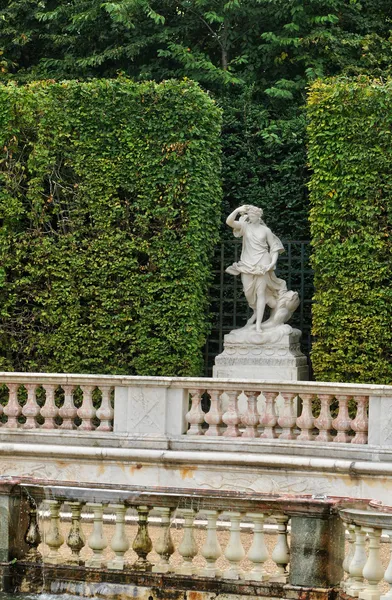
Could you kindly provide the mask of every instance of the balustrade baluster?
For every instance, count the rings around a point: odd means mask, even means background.
[[[275,409],[275,400],[279,394],[276,392],[263,392],[265,400],[265,404],[264,411],[260,419],[260,425],[264,426],[264,430],[260,437],[262,438],[269,439],[273,439],[277,437],[277,435],[274,429],[277,423],[277,417]]]
[[[363,531],[368,534],[369,539],[368,558],[363,569],[363,577],[368,581],[363,590],[359,594],[359,598],[363,600],[379,600],[381,593],[379,586],[384,574],[384,569],[381,562],[380,555],[380,544],[381,530],[370,527],[362,527]]]
[[[241,435],[238,426],[241,421],[241,418],[239,414],[238,403],[238,397],[239,393],[238,391],[230,390],[231,391],[226,391],[229,401],[226,412],[223,414],[222,419],[227,426],[226,430],[222,433],[224,437],[237,437]]]
[[[250,572],[245,573],[245,579],[253,581],[267,581],[270,577],[263,571],[263,564],[267,561],[269,556],[264,537],[264,526],[265,514],[261,513],[247,513],[248,517],[252,518],[254,525],[253,539],[252,544],[248,552],[247,558],[252,562],[254,566]]]
[[[354,556],[355,546],[355,526],[351,524],[347,526],[348,532],[348,550],[345,554],[345,557],[343,563],[343,570],[347,577],[341,581],[341,587],[344,592],[347,588],[348,590],[353,582],[350,576],[350,564]]]
[[[278,425],[282,428],[282,432],[279,436],[279,439],[286,439],[290,440],[296,438],[296,436],[293,432],[293,428],[295,427],[296,423],[296,417],[294,407],[294,400],[297,394],[293,393],[281,393],[282,398],[283,396],[284,404],[281,413],[277,421]]]
[[[70,430],[77,428],[74,423],[74,420],[77,415],[77,410],[74,404],[73,399],[73,392],[76,386],[72,385],[62,385],[64,393],[64,402],[63,406],[59,410],[59,414],[63,421],[61,425],[61,429]]]
[[[40,412],[40,408],[36,400],[36,384],[26,384],[27,394],[27,400],[26,404],[22,407],[22,414],[27,418],[23,426],[24,429],[33,429],[38,428],[38,423],[37,425],[36,418]]]
[[[383,594],[380,598],[380,600],[392,600],[392,550],[391,552],[392,546],[392,530],[385,530],[384,533],[389,536],[390,555],[390,559],[386,570],[384,575],[384,579],[389,585],[389,589],[386,594]]]
[[[42,417],[44,417],[45,421],[41,427],[44,429],[55,429],[56,427],[55,417],[58,415],[58,408],[55,403],[55,391],[57,386],[53,385],[44,385],[46,396],[45,403],[40,412]]]
[[[148,515],[150,511],[149,507],[145,506],[138,506],[136,507],[138,514],[138,530],[134,541],[132,547],[138,556],[137,562],[133,565],[133,569],[144,571],[151,571],[152,567],[151,563],[147,559],[147,555],[152,551],[152,542],[148,532]]]
[[[82,421],[78,428],[79,430],[86,431],[90,431],[95,429],[93,422],[96,415],[96,410],[93,405],[92,394],[95,388],[94,386],[80,386],[83,394],[83,399],[81,407],[77,409],[77,415]]]
[[[223,577],[229,579],[238,579],[243,578],[243,574],[239,567],[240,563],[246,555],[241,541],[240,530],[241,512],[230,512],[228,515],[231,521],[230,536],[229,541],[224,553],[225,557],[229,562],[230,564],[229,568],[224,571]]]
[[[114,411],[112,407],[111,398],[111,386],[100,386],[100,388],[102,395],[101,405],[96,412],[96,415],[100,421],[100,423],[96,430],[107,432],[112,431],[113,428],[112,423],[114,416]]]
[[[179,554],[182,556],[184,563],[175,569],[176,573],[184,575],[192,575],[197,571],[193,563],[193,559],[197,554],[198,551],[196,541],[195,543],[193,528],[195,513],[194,509],[180,509],[184,519],[184,531],[182,540],[178,549]]]
[[[360,526],[354,526],[355,532],[355,539],[354,554],[349,566],[350,583],[346,583],[345,589],[347,594],[348,594],[357,598],[359,594],[365,587],[363,575],[363,569],[366,563],[367,559],[365,544],[366,535]]]
[[[332,421],[332,425],[337,432],[337,434],[333,441],[335,442],[346,443],[350,442],[350,438],[347,433],[351,427],[351,420],[348,413],[348,401],[350,398],[350,396],[344,395],[340,395],[335,397],[337,398],[339,403],[339,409],[338,416]]]
[[[103,512],[104,506],[100,503],[87,503],[86,506],[93,508],[94,517],[93,526],[93,530],[88,540],[88,546],[93,551],[93,555],[90,559],[86,561],[86,566],[92,568],[96,568],[100,569],[105,567],[106,563],[103,559],[103,551],[107,548],[108,543],[103,531]]]
[[[319,431],[315,439],[319,442],[331,442],[333,439],[330,431],[332,427],[332,419],[330,411],[330,405],[332,400],[334,396],[330,394],[321,394],[318,396],[321,404],[320,413],[318,417],[314,421],[314,425]]]
[[[207,518],[207,533],[205,543],[201,550],[201,554],[205,559],[207,563],[205,567],[198,570],[199,575],[207,577],[219,577],[221,573],[216,566],[216,562],[221,555],[222,551],[217,536],[217,520],[220,513],[214,510],[204,510],[203,512]]]
[[[161,534],[155,546],[155,550],[160,557],[160,562],[152,567],[152,572],[159,573],[167,573],[171,571],[170,560],[170,556],[174,553],[175,549],[172,539],[170,529],[172,509],[170,508],[163,507],[158,509],[161,515]]]
[[[58,549],[64,544],[64,538],[60,531],[60,518],[59,516],[61,504],[58,500],[47,500],[44,502],[48,505],[50,514],[50,523],[48,531],[45,537],[44,542],[48,545],[50,550],[48,555],[44,558],[44,562],[56,565],[63,563],[64,561]]]
[[[242,438],[254,438],[259,437],[259,433],[257,428],[259,423],[259,417],[257,405],[257,400],[259,395],[258,391],[247,390],[244,392],[247,397],[247,409],[246,413],[242,416],[242,422],[246,427],[242,434]]]
[[[271,557],[277,566],[277,572],[270,579],[270,581],[287,583],[288,579],[288,574],[287,567],[290,559],[289,548],[287,540],[287,526],[289,517],[283,514],[276,514],[274,517],[278,526],[278,539]]]
[[[222,419],[221,398],[222,390],[207,390],[207,392],[210,396],[210,401],[211,403],[209,412],[205,414],[204,420],[209,424],[209,428],[205,433],[206,436],[219,436],[222,434],[221,429],[223,423]]]
[[[356,444],[367,444],[368,438],[368,418],[367,414],[368,396],[353,396],[357,403],[357,410],[355,419],[351,423],[351,428],[355,431],[355,435],[351,442],[351,443]]]
[[[9,398],[7,403],[3,410],[4,414],[8,417],[7,423],[3,426],[10,429],[15,429],[20,427],[19,418],[22,413],[22,408],[19,403],[17,395],[19,385],[11,383],[7,385],[9,392]]]
[[[297,426],[301,431],[296,440],[303,441],[313,441],[314,437],[312,431],[314,427],[314,419],[312,411],[312,402],[314,398],[314,394],[301,394],[302,404],[302,409],[301,416],[296,419]]]
[[[67,544],[72,553],[69,562],[76,565],[82,565],[85,563],[80,558],[80,553],[85,544],[85,540],[81,525],[81,512],[83,503],[79,502],[68,502],[71,510],[71,527],[67,539]]]
[[[189,430],[187,431],[187,435],[203,435],[203,431],[202,426],[205,420],[205,414],[201,407],[201,395],[203,394],[203,390],[197,389],[190,389],[189,392],[191,396],[191,407],[186,415],[186,419],[190,426]]]
[[[37,517],[37,507],[34,499],[30,497],[29,500],[29,523],[27,531],[25,535],[25,541],[29,547],[25,560],[36,563],[42,561],[42,557],[40,551],[39,553],[38,548],[41,542],[41,537],[38,524]]]
[[[123,570],[125,563],[124,556],[130,546],[125,530],[125,518],[127,507],[123,504],[111,504],[110,506],[115,512],[116,520],[115,531],[111,541],[111,548],[115,554],[115,558],[107,563],[109,569]]]

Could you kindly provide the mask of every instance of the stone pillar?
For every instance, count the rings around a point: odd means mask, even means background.
[[[15,559],[21,560],[29,552],[29,547],[24,539],[29,525],[29,503],[27,498],[21,494],[19,486],[15,490],[13,485],[8,482],[0,485],[0,562],[5,563],[9,563]],[[11,569],[12,565],[7,565],[0,567],[0,591],[7,591],[12,589],[11,580]]]
[[[368,436],[368,445],[385,446],[392,447],[392,413],[391,396],[369,396],[369,413]]]
[[[338,586],[343,576],[344,546],[345,541],[344,534],[344,527],[338,515],[321,515],[317,517],[297,516],[291,516],[290,574],[290,585],[305,587],[317,587],[326,588]]]
[[[115,386],[114,418],[114,433],[122,433],[131,435],[148,434],[159,436],[179,436],[186,432],[187,426],[185,415],[189,408],[189,395],[186,390],[179,388],[170,389],[169,385],[155,386],[146,384],[135,386]]]

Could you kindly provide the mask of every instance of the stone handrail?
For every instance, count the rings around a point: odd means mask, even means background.
[[[357,384],[217,379],[219,378],[183,378],[34,373],[0,373],[2,389],[0,409],[0,429],[65,429],[89,432],[99,431],[132,436],[142,435],[175,437],[222,438],[297,440],[301,442],[330,442],[392,446],[392,386]],[[331,402],[339,408],[333,419],[330,411]],[[355,418],[350,418],[348,404],[356,411]]]

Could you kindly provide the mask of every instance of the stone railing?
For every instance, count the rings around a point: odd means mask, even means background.
[[[332,383],[247,381],[200,378],[164,378],[76,375],[0,373],[0,400],[1,430],[16,429],[69,430],[111,432],[115,434],[177,437],[247,439],[293,440],[303,442],[370,444],[392,446],[392,386],[358,385]]]
[[[105,377],[93,377],[92,380],[84,376],[73,378],[65,375],[0,373],[0,384],[2,388],[0,414],[3,418],[1,422],[1,426],[8,429],[42,429],[50,430],[59,428],[66,430],[78,429],[82,431],[92,431],[96,429],[103,431],[111,431],[114,416],[113,403],[114,388],[110,380],[105,381]]]
[[[349,542],[343,565],[345,576],[341,584],[342,590],[349,596],[367,600],[390,600],[392,596],[392,554],[391,550],[392,534],[392,507],[384,507],[375,503],[370,503],[368,510],[346,508],[339,511],[348,531]],[[381,551],[381,539],[382,533],[388,542],[384,544]]]
[[[26,567],[33,564],[37,570],[43,561],[46,585],[62,577],[74,581],[114,581],[112,573],[124,573],[118,581],[127,582],[128,575],[135,585],[135,573],[143,574],[142,585],[162,585],[162,574],[169,576],[168,585],[208,591],[212,589],[207,579],[238,585],[252,584],[252,595],[304,598],[304,588],[334,588],[343,578],[344,528],[338,514],[339,506],[362,506],[366,503],[333,498],[192,491],[138,488],[120,490],[108,487],[95,489],[80,486],[43,485],[39,482],[14,480],[0,485],[0,501],[7,504],[0,542],[3,563],[8,565],[7,576],[15,583],[24,575],[31,582],[38,581]],[[158,579],[145,579],[146,574],[159,575]],[[293,586],[292,595],[286,596],[287,586]],[[268,531],[273,530],[266,543],[266,522]],[[267,586],[262,593],[257,590],[257,585]],[[58,571],[62,567],[68,567],[66,571]],[[91,575],[92,569],[100,575]],[[29,591],[38,591],[30,586]]]

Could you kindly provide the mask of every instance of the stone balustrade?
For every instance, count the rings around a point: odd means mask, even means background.
[[[278,384],[273,391],[266,391],[263,386],[243,390],[211,390],[203,388],[189,390],[191,398],[191,407],[185,418],[190,425],[186,435],[195,435],[252,438],[295,440],[301,441],[331,442],[361,444],[366,444],[368,439],[368,407],[369,397],[362,394],[318,394],[310,391],[297,393],[294,391],[280,392]],[[348,407],[350,400],[355,406],[356,416],[350,419]],[[333,419],[330,408],[333,402],[337,407],[337,415]],[[209,402],[209,408],[207,412],[202,411],[202,399]],[[297,417],[298,405],[302,406],[300,415]],[[317,417],[314,412],[315,406],[319,408]]]
[[[352,444],[361,445],[369,444],[392,446],[392,386],[360,385],[305,382],[275,382],[198,378],[132,377],[87,375],[0,373],[0,430],[35,429],[48,430],[59,429],[132,435],[222,439],[265,440]]]
[[[224,582],[272,586],[281,595],[282,586],[290,586],[332,588],[340,582],[343,572],[344,530],[337,511],[340,501],[333,498],[315,498],[303,496],[221,493],[200,490],[184,495],[183,490],[134,488],[119,490],[114,487],[88,488],[77,485],[43,485],[32,480],[0,484],[0,495],[22,498],[28,519],[20,522],[19,527],[23,534],[24,551],[19,550],[17,572],[28,564],[44,564],[45,578],[50,581],[52,567],[57,577],[59,567],[77,567],[77,571],[68,571],[77,580],[95,580],[90,571],[98,570],[110,579],[110,572],[166,574],[181,580],[199,578]],[[265,538],[265,522],[275,532],[267,545]],[[4,528],[0,543],[8,547],[15,546],[14,540],[5,544]],[[248,538],[245,549],[243,542],[245,534]],[[264,568],[269,560],[269,569]]]
[[[1,393],[0,416],[0,426],[9,429],[38,429],[49,430],[58,429],[69,430],[78,429],[82,431],[111,431],[113,427],[113,419],[114,415],[113,404],[114,388],[110,383],[106,384],[104,379],[96,378],[93,383],[80,381],[76,378],[74,382],[67,382],[67,376],[53,376],[45,374],[28,375],[3,373],[0,376]]]
[[[61,533],[61,511],[63,504],[61,500],[49,499],[44,504],[50,514],[50,524],[48,529],[30,541],[35,543],[34,552],[38,554],[38,544],[41,539],[48,550],[42,557],[45,564],[59,565],[64,564],[84,565],[91,568],[123,570],[127,568],[157,573],[177,573],[183,575],[221,578],[233,580],[266,581],[287,583],[290,558],[287,537],[287,527],[290,517],[283,513],[241,512],[236,510],[224,511],[213,509],[178,508],[174,506],[156,507],[150,504],[138,504],[133,507],[127,502],[106,503],[73,501],[69,504],[72,514],[72,521],[65,538]],[[271,558],[275,565],[275,570],[270,576],[264,572],[263,565],[269,557],[264,540],[263,523],[267,519],[278,524],[277,542]],[[253,543],[246,556],[253,567],[248,571],[242,571],[241,564],[246,555],[241,541],[240,524],[244,516],[253,527]],[[161,532],[154,546],[150,537],[148,517],[152,511],[160,516]],[[230,524],[230,536],[226,547],[222,548],[217,536],[217,528],[222,519]],[[93,511],[94,528],[89,536],[83,534],[84,524],[81,515],[83,508]],[[203,543],[199,548],[195,541],[195,519],[207,521]],[[129,513],[137,515],[137,530],[132,540],[128,534],[124,517]],[[104,532],[104,509],[114,512],[115,518],[109,540]],[[183,536],[179,545],[175,547],[171,534],[172,525],[183,525]],[[171,565],[170,558],[176,551],[182,559],[178,566]],[[79,555],[85,546],[91,553],[85,562]],[[225,557],[227,564],[223,571],[217,567],[217,561]],[[124,556],[131,548],[136,556],[132,562]],[[153,549],[160,558],[156,562],[147,557]],[[204,558],[204,566],[196,566],[194,559],[200,557]],[[109,559],[103,554],[110,554]]]
[[[340,515],[348,531],[349,542],[343,565],[345,576],[341,583],[341,589],[349,596],[366,600],[390,600],[392,596],[392,554],[391,550],[392,534],[392,507],[386,507],[375,503],[366,510],[347,508],[340,510]],[[384,546],[384,555],[387,546],[389,555],[389,563],[385,565],[385,556],[381,557],[381,538],[382,534],[388,541]]]

